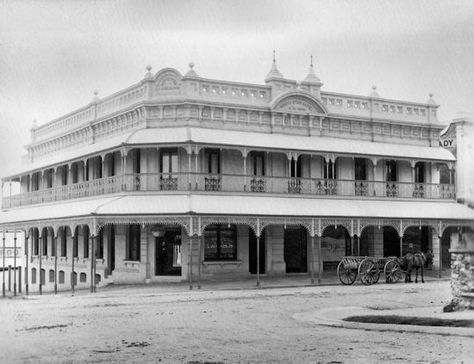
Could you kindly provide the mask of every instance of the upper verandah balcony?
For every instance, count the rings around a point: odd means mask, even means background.
[[[125,89],[107,97],[100,99],[97,92],[90,104],[59,118],[40,126],[34,126],[31,130],[31,146],[79,129],[84,129],[86,134],[93,123],[125,112],[141,105],[161,103],[180,102],[212,103],[249,109],[253,109],[257,112],[269,110],[276,99],[283,94],[293,92],[310,95],[320,102],[326,116],[345,117],[369,120],[382,120],[414,124],[437,124],[436,111],[438,107],[431,97],[426,103],[418,103],[385,99],[379,96],[375,91],[369,96],[363,96],[321,91],[320,86],[309,81],[298,82],[282,78],[267,79],[265,85],[207,79],[198,76],[192,69],[183,76],[179,71],[171,68],[163,69],[153,75],[150,67],[143,80]],[[307,110],[293,109],[294,114],[307,114]]]

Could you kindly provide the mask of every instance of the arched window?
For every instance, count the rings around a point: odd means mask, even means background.
[[[40,281],[43,286],[45,283],[45,269],[41,269],[40,274]]]
[[[425,163],[423,162],[417,162],[415,165],[415,183],[425,183]]]
[[[100,274],[96,274],[95,277],[95,283],[96,285],[100,283],[101,281],[101,276]]]
[[[65,272],[63,271],[59,271],[59,284],[64,284],[65,282]]]
[[[37,276],[37,272],[36,268],[32,268],[31,271],[31,282],[32,284],[36,284],[37,283],[37,279],[36,274]]]
[[[74,285],[77,285],[77,274],[78,273],[74,272],[72,274],[72,281]]]
[[[80,273],[80,282],[82,283],[86,283],[87,281],[87,277],[86,273]]]
[[[55,274],[54,270],[49,270],[49,282],[52,283],[54,282],[55,278]]]

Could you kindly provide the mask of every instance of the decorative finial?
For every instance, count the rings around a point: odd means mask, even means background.
[[[429,97],[431,98],[435,95],[432,93],[433,92],[429,93]]]
[[[310,59],[310,67],[313,67],[313,57],[311,54]]]
[[[194,66],[194,63],[192,62],[189,63],[189,68],[192,70]]]
[[[150,72],[152,68],[152,66],[151,65],[147,65],[146,68],[147,71]]]
[[[373,85],[372,88],[372,89],[375,93],[377,86],[375,85]]]
[[[97,97],[99,93],[96,89],[94,92],[94,96]]]
[[[273,63],[277,62],[276,61],[275,52],[275,48],[273,51]]]

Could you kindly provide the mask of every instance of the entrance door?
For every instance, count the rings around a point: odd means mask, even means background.
[[[307,234],[305,228],[286,228],[284,234],[284,258],[286,266],[286,273],[302,273],[307,272]]]
[[[451,253],[449,252],[450,246],[450,235],[448,234],[443,234],[442,238],[440,240],[441,247],[441,251],[442,269],[450,269],[451,267]]]
[[[162,237],[155,237],[155,275],[181,275],[181,232],[178,230],[167,230]]]
[[[253,230],[249,228],[249,271],[252,275],[257,273],[257,239],[255,234]],[[266,269],[265,265],[266,261],[265,256],[266,258],[265,245],[265,234],[263,231],[260,237],[260,274],[265,273]]]

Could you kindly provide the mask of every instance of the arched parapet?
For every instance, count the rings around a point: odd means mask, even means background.
[[[158,71],[154,77],[154,86],[153,90],[156,95],[171,95],[180,93],[182,81],[182,77],[183,77],[179,71],[173,68],[164,68]]]
[[[323,103],[310,94],[299,91],[293,91],[284,92],[275,98],[270,104],[271,111],[290,114],[297,114],[317,116],[325,116],[329,113]]]

